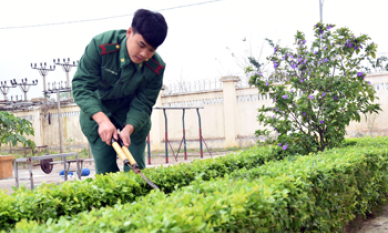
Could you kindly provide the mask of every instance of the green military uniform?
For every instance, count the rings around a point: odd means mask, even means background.
[[[153,57],[147,61],[137,64],[133,63],[128,54],[126,46],[126,30],[113,30],[95,36],[86,48],[85,52],[80,61],[72,82],[73,93],[74,99],[81,109],[80,120],[81,128],[90,143],[93,156],[95,161],[96,171],[97,174],[119,171],[116,161],[116,154],[113,148],[102,141],[98,134],[98,124],[91,118],[94,114],[101,111],[106,114],[117,128],[122,129],[126,124],[130,124],[134,126],[134,132],[131,136],[131,144],[129,148],[140,168],[145,168],[145,162],[144,154],[146,142],[146,138],[150,130],[151,126],[150,116],[158,95],[163,83],[163,76],[165,64],[159,55],[156,52]],[[129,171],[128,167],[125,165],[124,170]]]

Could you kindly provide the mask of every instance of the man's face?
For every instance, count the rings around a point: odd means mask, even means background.
[[[149,59],[155,54],[155,49],[146,42],[141,34],[138,33],[134,34],[132,28],[129,28],[126,33],[127,39],[126,45],[127,47],[127,51],[132,61],[137,64]]]

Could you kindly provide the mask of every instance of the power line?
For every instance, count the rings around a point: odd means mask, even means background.
[[[82,23],[87,22],[104,20],[118,18],[124,17],[133,16],[133,13],[129,13],[131,14],[127,14],[115,16],[101,18],[91,19],[72,21],[62,22],[52,23],[40,24],[32,25],[18,26],[4,27],[0,27],[0,30],[13,29],[26,28],[39,27],[50,26],[67,24]],[[216,2],[224,1],[226,0],[210,0],[212,1],[208,1],[197,3],[195,3],[184,5],[172,7],[156,10],[157,12],[172,10],[181,8],[185,8],[195,6],[208,4]]]

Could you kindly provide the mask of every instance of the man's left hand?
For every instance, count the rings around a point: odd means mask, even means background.
[[[134,131],[134,127],[130,124],[127,124],[120,132],[120,138],[122,141],[124,145],[124,146],[129,147],[131,143],[130,134],[131,136]]]

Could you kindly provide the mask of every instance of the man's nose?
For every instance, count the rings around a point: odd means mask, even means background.
[[[146,49],[142,49],[144,50],[141,50],[140,55],[144,58],[148,58],[150,52]]]

